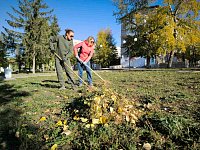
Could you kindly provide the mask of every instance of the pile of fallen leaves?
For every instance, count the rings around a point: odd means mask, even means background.
[[[134,127],[138,119],[142,114],[142,111],[137,108],[135,100],[129,100],[123,96],[113,91],[112,89],[103,87],[105,88],[99,88],[91,92],[84,92],[82,93],[80,98],[72,102],[73,104],[68,106],[67,112],[68,111],[69,111],[71,115],[72,120],[74,121],[74,120],[79,122],[84,123],[86,128],[93,128],[97,125],[100,125],[109,126],[110,123],[121,124],[125,122],[130,122]]]

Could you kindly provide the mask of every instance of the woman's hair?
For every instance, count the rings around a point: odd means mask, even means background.
[[[71,32],[75,33],[74,32],[72,29],[65,29],[65,33],[66,31],[65,36],[68,32],[68,34]]]
[[[89,36],[86,40],[87,42],[91,42],[89,41],[94,40],[95,43],[95,40],[93,36]]]

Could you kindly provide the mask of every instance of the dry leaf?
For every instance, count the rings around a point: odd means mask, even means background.
[[[67,131],[63,131],[62,134],[65,134],[67,136],[71,134],[72,132],[69,130],[65,130]]]

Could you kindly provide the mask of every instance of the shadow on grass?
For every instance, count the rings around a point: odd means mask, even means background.
[[[44,80],[41,82],[45,82],[56,83],[60,83],[56,80]]]
[[[30,83],[33,85],[37,85],[47,88],[58,88],[56,89],[60,88],[60,85],[56,84],[57,85],[50,83]]]
[[[56,80],[45,80],[41,81],[41,83],[30,83],[34,85],[39,85],[43,87],[50,88],[54,88],[59,89],[60,87],[60,85],[58,81]],[[71,87],[71,85],[69,81],[65,81],[66,85],[66,87],[69,86]],[[78,85],[78,80],[77,82],[76,80],[75,83],[77,83],[76,85]]]
[[[31,95],[27,92],[25,91],[18,91],[15,89],[14,89],[13,85],[5,84],[1,82],[0,83],[0,105],[3,105],[12,101],[13,101],[19,97],[23,97]]]
[[[66,105],[63,110],[69,114],[69,117],[72,121],[73,119],[73,118],[75,115],[81,117],[88,117],[89,113],[89,111],[88,113],[90,107],[86,104],[85,105],[84,100],[85,98],[83,97],[77,97],[67,104]],[[78,110],[78,112],[74,111],[77,110]]]
[[[15,137],[16,130],[17,128],[17,124],[19,123],[20,119],[19,119],[22,112],[17,106],[19,106],[22,101],[21,102],[20,98],[25,97],[30,95],[30,93],[25,91],[21,91],[15,88],[14,85],[7,84],[6,82],[2,81],[0,81],[0,149],[16,150],[19,149],[20,143],[19,139]]]
[[[0,140],[1,146],[0,144],[0,149],[15,149],[15,150],[19,148],[20,144],[20,143],[19,139],[15,137],[15,133],[16,127],[15,125],[17,124],[19,117],[19,115],[22,113],[19,111],[8,108],[4,109],[6,110],[0,111],[0,116],[1,120],[0,127]]]

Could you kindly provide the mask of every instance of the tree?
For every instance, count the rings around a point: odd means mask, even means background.
[[[15,49],[15,45],[13,37],[9,35],[2,32],[1,31],[1,35],[0,39],[1,45],[0,43],[1,47],[1,55],[0,53],[1,57],[2,65],[4,68],[8,67],[9,63],[8,60],[10,59],[8,59],[11,53],[13,53],[14,49]]]
[[[51,36],[57,36],[60,31],[59,25],[58,24],[58,20],[54,14],[52,21],[50,22],[51,26],[50,25],[51,31]],[[48,66],[51,71],[53,67],[54,69],[55,64],[55,60],[53,55],[51,52],[50,57],[47,61]]]
[[[7,59],[6,44],[4,42],[2,34],[0,36],[0,67],[4,67],[3,68],[7,67]]]
[[[199,30],[199,26],[198,28],[194,27],[198,24],[196,21],[199,15],[199,9],[200,5],[198,1],[194,0],[188,1],[190,0],[164,0],[165,6],[157,8],[153,13],[139,13],[146,10],[147,6],[153,1],[142,0],[139,6],[137,0],[125,1],[127,0],[118,0],[117,6],[119,11],[115,14],[122,17],[117,19],[123,22],[127,28],[128,31],[140,37],[140,39],[143,39],[143,45],[141,45],[139,49],[141,50],[141,47],[146,45],[148,46],[147,53],[150,51],[156,54],[161,53],[165,53],[169,52],[170,54],[168,65],[168,67],[171,67],[174,53],[180,51],[185,52],[188,45],[188,41],[191,37],[186,34],[195,29]],[[141,24],[144,20],[145,18],[145,23]],[[157,49],[156,51],[153,49]]]
[[[29,64],[30,65],[32,64],[33,72],[34,73],[35,73],[36,61],[40,60],[41,62],[45,59],[41,58],[49,55],[44,55],[41,57],[36,59],[37,56],[42,56],[39,54],[43,54],[44,50],[47,53],[49,50],[46,45],[47,45],[49,37],[51,33],[50,28],[47,22],[50,20],[51,16],[49,16],[52,11],[53,10],[51,10],[47,12],[42,11],[43,9],[47,9],[48,7],[47,5],[42,3],[42,0],[19,0],[19,10],[16,9],[12,7],[13,11],[19,16],[17,17],[9,13],[8,13],[12,20],[7,20],[8,24],[13,27],[17,28],[22,29],[22,32],[17,32],[13,30],[6,30],[7,32],[12,33],[13,36],[20,38],[24,47],[24,52],[26,60]],[[41,27],[46,28],[41,30]],[[48,32],[44,32],[45,29]],[[30,61],[32,60],[32,63]]]
[[[58,20],[55,15],[54,15],[52,19],[50,27],[51,29],[51,36],[55,36],[59,34],[58,33],[60,32],[59,24],[58,26]]]
[[[200,59],[200,31],[198,25],[196,29],[194,27],[193,30],[189,30],[187,34],[188,36],[188,38],[186,42],[188,42],[187,48],[186,51],[186,55],[185,57],[189,60],[190,64],[190,66],[195,67],[197,65],[197,61],[199,61]]]
[[[188,36],[186,34],[189,30],[193,30],[194,26],[190,23],[192,22],[194,23],[197,18],[198,16],[199,18],[200,3],[200,2],[199,2],[195,0],[164,0],[164,3],[167,5],[168,9],[169,18],[171,21],[171,28],[172,30],[171,35],[173,35],[174,41],[175,42],[171,45],[175,47],[176,48],[171,49],[169,62],[168,67],[171,67],[174,53],[178,49],[179,49],[184,52],[186,51],[187,43],[183,41],[187,41]]]
[[[94,61],[99,64],[101,64],[102,67],[109,67],[111,65],[115,65],[117,61],[117,51],[112,34],[110,29],[106,29],[98,32],[97,39],[97,45],[96,45]]]

